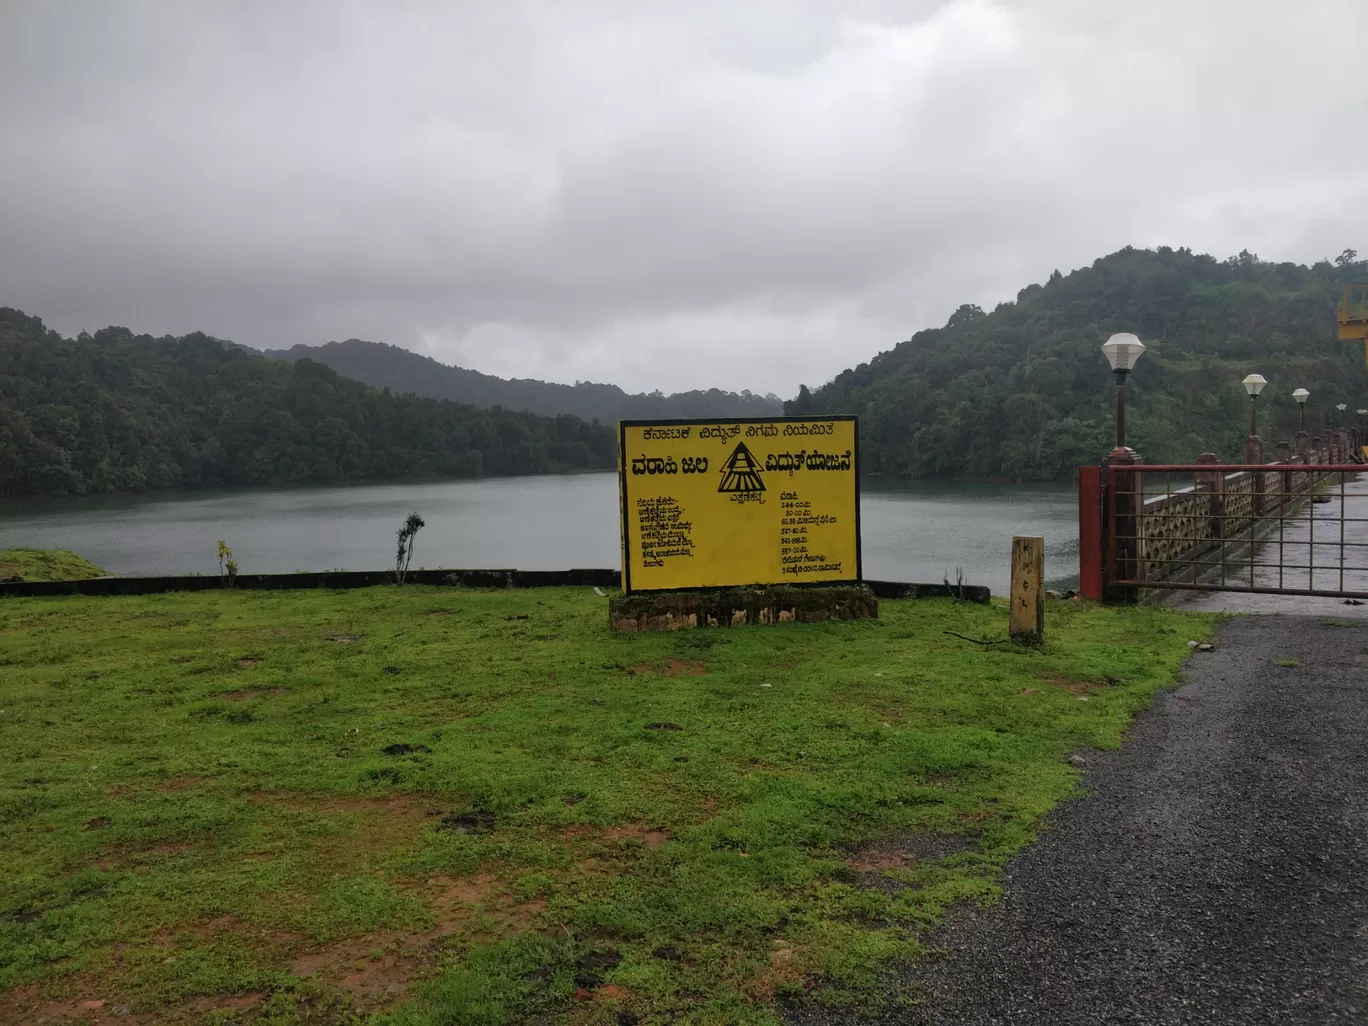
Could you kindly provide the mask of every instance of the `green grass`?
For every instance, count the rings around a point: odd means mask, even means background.
[[[49,581],[83,579],[104,576],[105,571],[83,558],[67,550],[47,550],[21,549],[0,550],[0,579],[18,576],[27,581]]]
[[[0,1021],[22,1023],[39,1005],[125,1004],[162,1022],[465,1024],[520,1022],[615,1023],[623,1010],[648,1023],[775,1024],[777,999],[878,1004],[882,968],[919,953],[918,937],[952,902],[993,900],[1002,863],[1032,838],[1046,812],[1076,786],[1073,749],[1116,746],[1132,715],[1168,682],[1209,620],[1168,610],[1050,602],[1043,647],[977,646],[941,633],[1005,637],[1006,610],[944,601],[883,602],[880,620],[613,636],[603,601],[586,588],[493,592],[411,587],[339,592],[206,592],[139,597],[0,600],[0,949]],[[861,847],[947,835],[943,857],[902,860]]]

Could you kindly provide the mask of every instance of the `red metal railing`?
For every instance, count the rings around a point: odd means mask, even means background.
[[[1368,598],[1368,480],[1358,480],[1366,467],[1356,464],[1322,464],[1295,462],[1272,464],[1111,465],[1101,468],[1099,484],[1105,486],[1101,575],[1089,570],[1083,548],[1091,504],[1084,501],[1084,468],[1080,468],[1080,511],[1081,591],[1087,598],[1103,576],[1106,588],[1125,598],[1132,589],[1213,590]]]

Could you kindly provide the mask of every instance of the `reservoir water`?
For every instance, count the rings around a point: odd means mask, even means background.
[[[10,501],[0,504],[0,548],[69,548],[115,574],[217,574],[216,541],[225,538],[244,573],[381,569],[392,565],[395,532],[409,510],[419,511],[428,523],[417,539],[413,566],[542,570],[619,566],[616,475],[582,474],[449,482]],[[1048,579],[1064,582],[1077,576],[1076,496],[1067,486],[1043,486],[864,482],[861,505],[864,576],[871,579],[938,582],[962,568],[967,584],[987,584],[999,595],[1008,588],[1010,539],[1014,534],[1045,537]]]

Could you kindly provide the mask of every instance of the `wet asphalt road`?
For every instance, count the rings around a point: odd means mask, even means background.
[[[960,910],[930,941],[945,947],[945,956],[921,960],[899,983],[913,985],[921,1002],[881,1021],[902,1024],[1203,1024],[1368,1024],[1368,623],[1330,627],[1322,617],[1242,617],[1219,627],[1216,651],[1190,658],[1184,687],[1159,695],[1118,752],[1087,755],[1084,796],[1063,803],[1050,818],[1050,828],[1007,868],[1004,899],[992,910]],[[804,1024],[838,1022],[801,1013]]]

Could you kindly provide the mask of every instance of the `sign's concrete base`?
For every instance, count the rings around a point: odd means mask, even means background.
[[[823,587],[755,587],[673,592],[637,592],[615,599],[610,605],[610,621],[614,631],[644,631],[790,622],[811,623],[831,619],[848,620],[878,617],[878,599],[868,586],[860,584]]]

